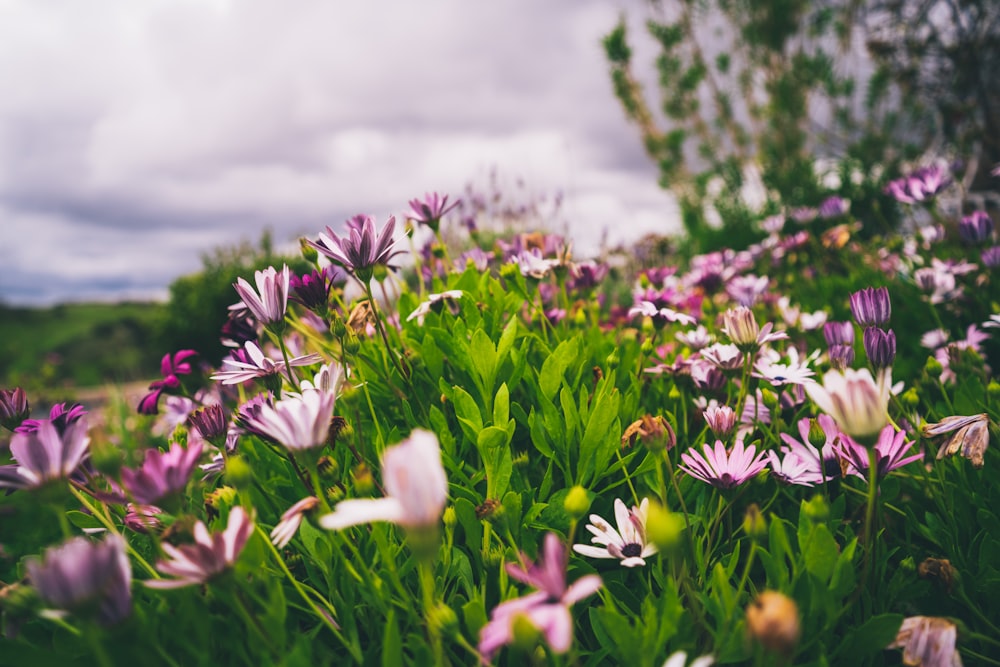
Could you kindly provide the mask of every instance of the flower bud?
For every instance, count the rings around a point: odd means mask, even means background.
[[[338,480],[340,476],[340,471],[338,462],[334,459],[325,455],[319,458],[317,462],[317,472],[321,480],[325,482],[333,482]]]
[[[763,388],[761,391],[761,396],[762,402],[767,408],[773,412],[779,407],[779,397],[774,392],[767,388]]]
[[[850,294],[850,305],[853,317],[858,324],[863,327],[881,327],[888,323],[891,315],[891,306],[889,294],[887,287],[873,288],[869,287]]]
[[[763,591],[746,609],[747,633],[767,650],[787,656],[792,654],[800,636],[800,623],[797,605],[792,599],[781,593],[774,591]]]
[[[668,400],[675,402],[681,400],[681,394],[679,390],[676,385],[673,385],[668,392]]]
[[[30,407],[25,393],[21,387],[17,387],[12,390],[0,390],[0,426],[12,431],[19,426],[30,414]]]
[[[459,624],[457,616],[454,610],[449,606],[442,602],[438,602],[428,613],[428,623],[432,629],[437,631],[443,637],[448,638],[456,636],[459,630]]]
[[[936,358],[929,356],[925,364],[924,369],[928,376],[935,379],[940,377],[943,371],[943,366]]]
[[[988,383],[987,389],[987,393],[988,397],[992,400],[1000,399],[1000,382],[993,380]]]
[[[528,616],[522,613],[516,613],[511,622],[511,630],[513,638],[512,645],[522,651],[528,652],[533,650],[539,642],[541,638],[541,634],[538,628],[533,624]]]
[[[571,488],[565,497],[563,505],[565,510],[573,520],[578,520],[586,516],[590,508],[591,500],[586,489],[579,485],[576,485]]]
[[[767,535],[767,523],[765,518],[761,512],[759,507],[756,503],[752,503],[748,507],[745,514],[742,526],[744,532],[754,540],[758,541]]]
[[[918,393],[915,388],[911,387],[899,397],[903,405],[911,409],[917,407],[920,401]]]
[[[346,335],[347,331],[347,327],[342,317],[338,316],[333,316],[330,325],[330,329],[331,333],[335,338],[340,339]]]
[[[870,327],[865,330],[863,337],[866,354],[873,367],[877,370],[891,367],[896,353],[896,338],[893,330],[885,331],[877,327]]]
[[[355,355],[359,351],[361,344],[360,339],[354,334],[349,332],[343,340],[343,351],[349,355]]]
[[[353,485],[354,489],[358,496],[367,496],[371,495],[375,488],[373,475],[370,469],[366,464],[362,462],[355,466],[352,472]]]
[[[303,257],[308,263],[316,264],[318,257],[318,252],[309,242],[307,238],[299,238],[300,250]]]
[[[457,512],[453,506],[449,506],[444,509],[442,520],[446,529],[452,529],[458,523]]]
[[[657,502],[651,501],[649,505],[646,524],[646,535],[648,540],[657,546],[659,550],[665,553],[669,553],[680,546],[685,525],[684,519],[681,515],[671,512]]]

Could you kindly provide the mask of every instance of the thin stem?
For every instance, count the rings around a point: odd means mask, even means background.
[[[111,534],[118,534],[118,530],[106,515],[93,505],[90,502],[86,495],[81,492],[71,484],[70,491]],[[136,561],[152,578],[157,579],[161,578],[158,572],[125,540],[126,550]]]
[[[436,603],[436,594],[433,567],[433,562],[427,558],[421,558],[419,568],[424,610],[424,615],[427,626],[433,652],[435,665],[445,665],[443,646],[439,628],[433,619]]]

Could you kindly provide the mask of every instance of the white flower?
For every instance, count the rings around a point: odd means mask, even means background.
[[[876,383],[868,369],[846,369],[843,373],[831,370],[824,375],[823,384],[810,383],[805,386],[807,393],[820,409],[834,418],[841,430],[857,439],[874,438],[888,422],[887,409],[891,383],[891,379],[880,376],[880,382]]]
[[[436,305],[444,302],[447,300],[456,300],[461,298],[464,293],[462,290],[449,290],[439,294],[430,294],[427,300],[421,303],[406,319],[407,322],[417,318],[418,324],[422,325],[426,315],[432,311]]]
[[[687,658],[686,652],[678,651],[669,656],[663,667],[685,667]],[[714,656],[710,655],[705,655],[695,659],[688,667],[709,667],[714,664]]]
[[[255,271],[256,290],[242,277],[238,278],[234,286],[243,303],[253,314],[258,321],[264,324],[270,324],[282,321],[286,311],[290,277],[289,267],[285,265],[280,273],[273,267],[269,267],[263,271]]]
[[[222,361],[223,369],[212,375],[211,379],[219,381],[224,385],[238,384],[250,380],[271,375],[277,375],[284,371],[286,363],[282,360],[273,360],[265,356],[259,346],[251,340],[245,344],[246,359],[250,360],[245,362],[232,358],[227,358]],[[291,358],[288,363],[292,366],[301,366],[310,365],[322,361],[322,357],[316,353]]]
[[[319,518],[320,525],[329,530],[336,530],[373,521],[387,521],[407,527],[432,526],[439,521],[447,501],[448,484],[441,460],[440,448],[437,437],[428,430],[415,429],[408,439],[386,450],[383,456],[382,468],[386,497],[377,499],[350,499],[339,502],[331,513]]]
[[[277,402],[273,406],[265,403],[260,406],[259,410],[245,417],[242,424],[247,431],[274,441],[293,451],[317,448],[326,445],[336,397],[335,393],[306,388],[299,396],[292,396]]]
[[[594,536],[591,541],[598,546],[575,544],[573,550],[583,555],[595,558],[616,558],[621,560],[621,565],[627,567],[645,566],[645,558],[658,553],[655,545],[646,542],[646,523],[649,503],[648,498],[644,498],[638,507],[633,507],[630,512],[621,499],[616,499],[614,505],[615,516],[618,529],[613,528],[607,521],[595,514],[590,515],[590,523],[586,527]]]

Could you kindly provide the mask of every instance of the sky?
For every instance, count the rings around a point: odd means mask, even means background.
[[[657,174],[612,93],[600,41],[622,13],[639,26],[646,4],[638,0],[503,0],[494,2],[378,0],[351,3],[334,0],[0,0],[0,304],[41,306],[66,301],[164,299],[171,280],[199,269],[203,252],[257,238],[268,228],[280,247],[366,212],[381,221],[406,212],[409,199],[434,191],[459,197],[469,182],[484,190],[491,170],[539,195],[563,197],[562,217],[579,255],[594,252],[605,229],[613,241],[631,241],[650,231],[669,232],[679,229],[677,209],[670,195],[656,186]]]

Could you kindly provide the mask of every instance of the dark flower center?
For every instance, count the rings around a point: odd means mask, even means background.
[[[639,557],[641,555],[642,549],[641,545],[634,543],[630,543],[623,546],[621,550],[623,555],[627,558],[635,557]]]

